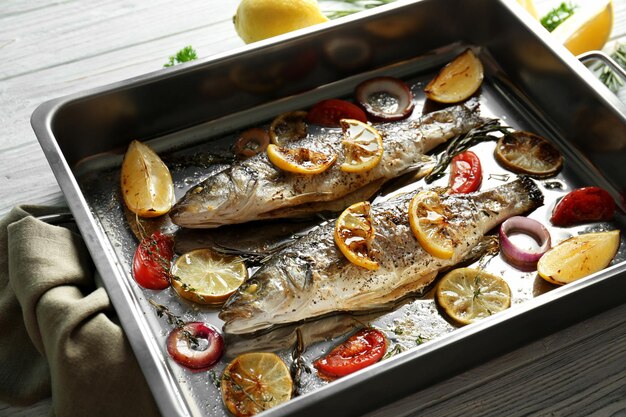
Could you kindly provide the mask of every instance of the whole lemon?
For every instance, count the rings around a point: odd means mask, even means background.
[[[264,39],[323,22],[329,20],[321,13],[317,0],[242,0],[233,19],[236,31],[245,43],[249,43]]]

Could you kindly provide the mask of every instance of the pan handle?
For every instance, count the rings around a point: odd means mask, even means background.
[[[609,67],[626,83],[626,70],[620,66],[617,62],[604,52],[600,51],[591,51],[580,54],[576,57],[584,64],[588,61],[598,60],[602,62]]]

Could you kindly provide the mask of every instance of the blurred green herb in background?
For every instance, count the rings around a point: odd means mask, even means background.
[[[194,60],[198,58],[196,52],[192,46],[187,46],[182,49],[178,51],[175,55],[169,57],[169,61],[163,67],[171,67],[178,64]]]
[[[594,69],[599,72],[599,78],[613,93],[617,93],[624,84],[624,81],[610,68],[604,64],[599,64]],[[626,69],[626,44],[621,43],[617,43],[615,47],[615,51],[610,55],[622,68]]]
[[[576,6],[571,3],[562,2],[559,6],[549,11],[544,17],[540,19],[541,24],[549,31],[551,32],[562,23],[567,19],[573,15],[575,10],[577,6]]]

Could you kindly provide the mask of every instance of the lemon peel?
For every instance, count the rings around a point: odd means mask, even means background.
[[[323,15],[316,0],[242,0],[233,19],[234,26],[238,34],[244,42],[251,43],[316,24],[328,21],[327,17]]]

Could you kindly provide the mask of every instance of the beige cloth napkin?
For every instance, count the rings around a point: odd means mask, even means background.
[[[59,209],[31,206],[21,206],[12,210],[0,223],[0,399],[11,404],[28,405],[52,395],[53,413],[58,416],[158,416],[159,412],[122,329],[115,321],[115,314],[104,288],[96,288],[93,278],[94,267],[81,236],[65,227],[54,226],[40,221],[34,217],[50,214]]]

